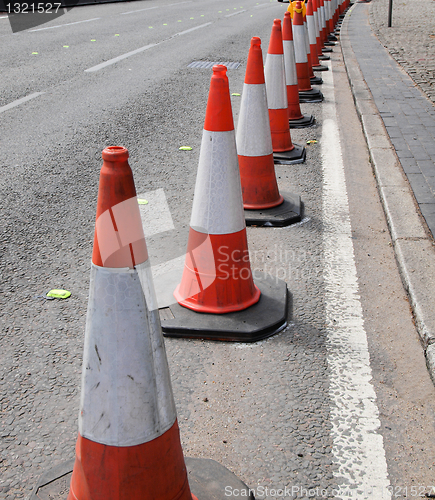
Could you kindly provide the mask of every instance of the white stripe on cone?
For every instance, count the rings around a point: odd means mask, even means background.
[[[236,135],[237,153],[242,156],[248,156],[255,157],[273,154],[272,144],[267,103],[266,88],[265,84],[248,84],[244,83],[237,129]]]
[[[238,232],[246,228],[245,223],[239,170],[234,131],[216,132],[203,130],[198,170],[190,226],[197,231],[206,234],[226,234]]]
[[[316,45],[316,30],[314,17],[314,15],[307,16],[307,22],[309,41],[310,45]]]
[[[308,62],[306,46],[305,37],[305,29],[304,25],[293,25],[293,37],[294,41],[295,57],[296,63],[306,63]]]
[[[152,284],[149,264],[147,260],[134,269],[106,268],[92,265],[90,291],[86,326],[79,422],[80,435],[92,441],[106,445],[122,447],[139,445],[155,439],[171,428],[176,419],[176,412],[172,391],[168,366],[160,325],[160,321]]]
[[[265,70],[264,69],[266,86],[268,109],[284,109],[288,108],[288,104],[286,90],[285,71],[284,58],[283,54],[270,54],[268,53],[266,57]]]
[[[283,40],[284,59],[285,65],[286,85],[288,86],[293,85],[297,85],[298,81],[297,78],[296,63],[295,58],[294,45],[293,40]]]

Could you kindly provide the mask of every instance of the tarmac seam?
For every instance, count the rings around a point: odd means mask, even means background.
[[[351,14],[357,4],[354,4],[345,16],[340,33],[340,43],[346,70],[356,108],[366,140],[381,201],[385,213],[402,282],[408,295],[416,326],[422,344],[428,370],[435,385],[435,317],[432,299],[435,295],[435,252],[432,240],[421,220],[421,216],[413,193],[372,96],[363,75],[351,45],[348,29]]]

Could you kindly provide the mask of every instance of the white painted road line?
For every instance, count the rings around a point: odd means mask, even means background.
[[[104,62],[85,70],[85,72],[94,72],[116,63],[122,60],[147,50],[169,40],[170,40],[177,36],[180,36],[212,24],[211,22],[191,28],[182,32],[177,33],[166,39],[156,43],[147,45],[143,47],[134,50]]]
[[[226,15],[224,17],[228,18],[242,13],[247,11],[245,10],[245,8],[244,10],[241,10],[237,12]]]
[[[130,11],[121,13],[121,15],[125,15],[134,13],[146,11],[150,10],[164,7],[165,8],[169,8],[167,7],[182,5],[180,4],[192,3],[192,1],[191,0],[187,0],[189,1],[180,2],[172,4],[165,5],[163,6],[159,6],[149,7],[137,10]]]
[[[121,13],[121,15],[126,15],[134,13],[146,11],[156,9],[161,7],[159,6],[155,6],[153,7],[149,7],[142,9],[131,11]]]
[[[324,234],[323,238],[324,252],[324,266],[328,360],[330,372],[330,388],[333,453],[338,470],[334,473],[340,489],[335,498],[348,499],[350,495],[361,500],[384,500],[391,499],[383,438],[379,432],[380,424],[375,392],[371,383],[372,375],[367,339],[359,293],[351,230],[349,208],[334,96],[332,71],[329,63],[330,70],[322,75],[324,82],[322,88],[325,98],[323,105],[323,129],[321,143],[324,181],[323,190]]]
[[[39,96],[45,93],[46,92],[37,92],[12,102],[7,105],[0,107],[0,113],[11,109]]]
[[[159,44],[157,43],[153,43],[155,44],[150,44],[140,48],[104,62],[85,70],[85,72],[94,72],[99,70],[116,63],[124,59],[139,53],[147,50]]]
[[[91,19],[63,24],[64,25],[59,25],[48,27],[30,30],[28,31],[30,32],[34,32],[52,29],[61,28],[67,26],[75,25],[78,24],[85,23],[101,19],[102,18],[93,18]]]

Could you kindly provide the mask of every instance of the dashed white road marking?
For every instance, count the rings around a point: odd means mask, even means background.
[[[31,94],[27,96],[14,101],[4,106],[0,107],[0,113],[11,109],[39,96],[45,93],[46,92],[37,92]]]
[[[324,181],[323,189],[324,233],[323,239],[324,253],[324,266],[328,359],[330,374],[330,388],[333,453],[338,468],[335,474],[339,489],[335,498],[345,499],[350,497],[369,500],[391,499],[383,438],[379,431],[380,423],[375,391],[371,383],[372,375],[367,341],[359,292],[351,231],[349,208],[334,96],[332,71],[329,63],[329,71],[324,73],[322,89],[325,99],[323,106],[323,127],[321,145]]]
[[[158,45],[172,39],[177,36],[183,35],[190,32],[203,28],[213,23],[209,22],[189,29],[175,34],[168,38],[159,42],[153,43],[116,57],[92,67],[85,70],[85,72],[94,72],[116,63],[131,56],[135,55]]]
[[[245,10],[247,9],[245,9],[229,14],[225,15],[224,17],[228,18],[240,14],[247,11]]]
[[[101,19],[100,17],[98,18],[94,18],[80,21],[69,23],[65,23],[67,24],[53,26],[41,28],[37,29],[29,30],[29,32],[34,32],[52,29],[60,28],[73,25],[90,22],[95,21]]]

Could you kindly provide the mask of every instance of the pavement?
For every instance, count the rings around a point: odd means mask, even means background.
[[[434,30],[435,4],[432,0],[407,0],[393,3],[392,26],[388,27],[388,2],[373,0],[369,2],[356,2],[347,12],[340,31],[340,44],[356,108],[368,146],[371,162],[389,227],[403,284],[408,293],[415,321],[425,354],[428,369],[435,384],[435,311],[433,304],[435,293],[435,251],[434,247],[435,219],[435,56]]]

